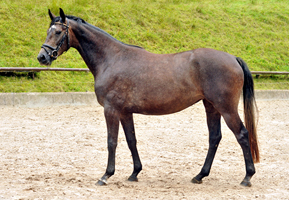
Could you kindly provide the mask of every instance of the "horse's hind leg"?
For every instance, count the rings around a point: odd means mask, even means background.
[[[137,142],[136,139],[134,127],[133,117],[131,113],[123,115],[121,115],[120,120],[123,127],[128,145],[129,148],[132,154],[134,169],[132,175],[127,179],[130,181],[138,181],[137,176],[142,169],[142,165],[140,160],[136,145]]]
[[[253,160],[250,147],[249,138],[249,134],[247,130],[244,126],[237,112],[238,111],[232,112],[227,112],[221,113],[226,123],[230,129],[231,129],[235,136],[242,149],[246,167],[246,175],[241,184],[242,185],[250,187],[251,185],[250,181],[251,177],[255,174],[255,169]]]
[[[202,168],[200,173],[195,177],[192,180],[193,183],[202,183],[202,178],[203,178],[209,175],[212,164],[220,141],[222,137],[221,134],[221,130],[220,119],[221,115],[220,114],[213,106],[213,105],[206,100],[203,100],[204,105],[206,110],[207,118],[207,124],[209,131],[209,148],[205,162]]]

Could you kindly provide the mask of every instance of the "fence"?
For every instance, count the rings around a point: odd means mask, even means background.
[[[85,72],[89,72],[89,69],[87,68],[48,68],[50,67],[45,68],[39,67],[40,68],[34,67],[0,67],[0,73],[1,71],[4,72],[33,72],[50,71],[72,71],[79,72],[83,71]]]
[[[70,78],[64,78],[58,81],[58,83],[52,82],[50,87],[56,87],[54,90],[38,89],[36,84],[42,84],[34,80],[38,73],[47,71],[56,73],[61,72],[68,72],[77,73],[71,76],[84,76],[76,72],[87,72],[91,71],[87,68],[61,68],[39,67],[0,67],[0,75],[4,76],[15,77],[20,76],[16,73],[25,73],[21,75],[21,76],[31,80],[20,79],[14,78],[13,80],[9,79],[4,80],[5,84],[0,78],[0,82],[2,82],[2,88],[0,84],[0,92],[30,92],[53,91],[57,91],[59,86],[59,91],[93,91],[93,77],[87,78],[85,80],[81,79],[74,80],[70,80]],[[289,90],[289,72],[269,71],[250,71],[253,75],[256,89],[262,89],[260,90],[269,89],[282,89]],[[4,84],[8,85],[12,89],[6,90]],[[66,86],[60,86],[64,84]]]

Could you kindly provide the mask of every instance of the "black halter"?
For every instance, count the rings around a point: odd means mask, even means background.
[[[67,24],[59,22],[55,22],[55,24],[59,24],[66,27],[66,29],[65,33],[56,48],[53,47],[49,45],[45,44],[44,44],[40,47],[43,48],[46,52],[51,58],[51,59],[56,60],[58,56],[58,52],[61,47],[62,46],[64,42],[66,37],[67,37],[67,45],[68,47],[66,51],[70,48],[69,39],[69,33],[68,28],[69,30],[69,23],[67,19],[66,22],[67,20]],[[48,48],[52,50],[51,52],[50,52],[46,49]]]

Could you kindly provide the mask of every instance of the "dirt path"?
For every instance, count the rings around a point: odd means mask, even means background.
[[[200,171],[206,155],[208,146],[208,136],[204,109],[201,103],[176,114],[164,116],[151,116],[135,115],[135,124],[139,151],[143,166],[143,170],[139,176],[139,182],[133,183],[125,181],[132,171],[132,160],[122,130],[120,132],[116,161],[116,174],[110,178],[107,186],[101,187],[93,185],[102,176],[105,170],[107,161],[106,136],[106,127],[101,107],[95,106],[72,106],[33,108],[0,107],[0,181],[0,199],[155,199],[289,199],[289,101],[257,101],[260,110],[258,130],[261,153],[261,163],[256,165],[257,172],[252,181],[253,186],[249,189],[239,185],[245,174],[244,162],[240,148],[232,133],[222,121],[222,129],[223,137],[212,168],[210,176],[204,179],[203,184],[197,185],[190,183],[191,179]]]

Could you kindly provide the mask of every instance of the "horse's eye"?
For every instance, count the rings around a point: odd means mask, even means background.
[[[61,34],[61,31],[56,31],[56,34],[59,35]]]

